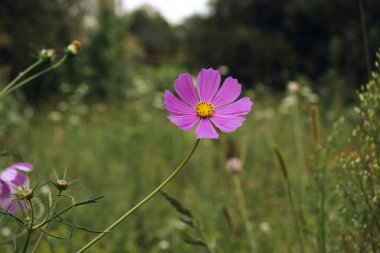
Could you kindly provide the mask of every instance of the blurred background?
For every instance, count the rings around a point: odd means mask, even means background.
[[[141,0],[142,7],[138,2],[107,0],[81,0],[77,1],[63,0],[52,1],[38,0],[32,2],[3,0],[1,4],[0,33],[1,76],[3,80],[11,78],[33,61],[33,54],[37,54],[41,48],[62,48],[74,38],[83,41],[83,51],[78,60],[54,74],[37,81],[28,87],[23,92],[29,101],[34,103],[45,102],[59,94],[58,80],[72,84],[85,83],[90,86],[88,97],[101,100],[125,95],[127,87],[131,85],[134,74],[142,65],[153,68],[180,67],[196,72],[202,67],[222,67],[225,73],[238,77],[245,87],[252,88],[259,84],[274,90],[283,90],[289,80],[304,79],[311,82],[313,87],[338,88],[343,92],[357,88],[368,79],[368,72],[380,39],[380,16],[378,15],[379,1],[374,0],[358,1],[353,0],[321,1],[303,1],[289,0],[274,3],[263,0],[186,1],[182,4],[165,1],[151,1],[154,7]],[[161,8],[168,11],[163,11],[171,23],[155,8]],[[157,80],[155,88],[162,88],[161,80]]]
[[[189,72],[195,77],[200,69],[212,67],[219,70],[224,78],[231,75],[244,86],[244,95],[254,100],[254,107],[242,128],[216,141],[203,140],[192,161],[166,190],[190,209],[203,225],[200,232],[181,222],[175,210],[160,195],[104,239],[91,252],[243,252],[250,252],[251,246],[245,234],[245,224],[234,188],[238,187],[225,167],[232,151],[244,161],[239,176],[245,194],[247,214],[251,224],[256,252],[327,252],[369,252],[368,231],[359,225],[369,220],[347,211],[344,216],[341,208],[348,205],[343,198],[337,200],[335,187],[348,181],[337,169],[324,178],[324,192],[331,197],[323,210],[330,210],[323,227],[329,229],[323,234],[319,229],[318,204],[315,200],[322,185],[312,183],[320,164],[329,168],[343,168],[338,163],[338,153],[353,154],[355,145],[346,141],[360,119],[352,109],[358,104],[357,89],[368,82],[374,69],[375,53],[380,45],[380,0],[287,0],[279,1],[257,0],[162,1],[94,0],[0,0],[0,84],[4,85],[37,59],[41,48],[55,48],[59,54],[75,38],[82,42],[80,53],[60,67],[7,96],[0,105],[0,150],[20,154],[23,159],[36,165],[32,179],[37,182],[52,178],[54,168],[61,177],[67,169],[67,180],[80,179],[70,193],[82,199],[91,196],[106,195],[101,203],[86,210],[78,208],[74,215],[78,223],[98,230],[102,229],[156,186],[185,156],[194,142],[194,132],[183,132],[170,123],[162,104],[164,89],[173,90],[173,83],[180,73]],[[280,150],[289,170],[289,178],[294,194],[295,210],[303,211],[304,247],[299,244],[299,233],[291,219],[287,194],[277,159],[273,150],[274,145]],[[79,231],[73,234],[74,241],[52,240],[56,252],[73,252],[91,238],[91,234]],[[316,158],[315,133],[311,128],[316,111],[320,112],[319,138],[324,148],[323,158]],[[183,242],[189,233],[208,243],[206,247]],[[70,229],[52,225],[51,233],[67,236]],[[0,245],[0,252],[12,252],[12,245]],[[43,243],[40,252],[51,252],[51,244]],[[0,236],[7,236],[1,227],[14,227],[7,223],[0,223]],[[1,158],[3,169],[11,162],[10,158]],[[356,217],[357,227],[351,225],[352,217]],[[349,236],[340,238],[337,234]]]

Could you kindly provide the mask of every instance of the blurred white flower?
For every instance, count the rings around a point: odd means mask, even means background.
[[[12,233],[11,229],[8,227],[3,227],[2,229],[1,227],[0,234],[5,237],[9,237]]]
[[[263,233],[268,234],[271,232],[271,228],[268,222],[262,222],[259,226],[259,228]]]
[[[240,159],[236,157],[235,157],[228,159],[226,163],[226,168],[227,172],[231,174],[234,173],[240,172],[242,168],[242,163]]]
[[[312,92],[311,88],[307,86],[303,86],[300,91],[303,96],[306,97],[312,93]]]
[[[295,105],[297,102],[297,96],[294,94],[290,94],[283,99],[281,105],[280,103],[279,111],[281,114],[285,114],[289,113],[291,107]]]
[[[164,108],[163,105],[163,99],[164,93],[162,92],[156,92],[153,97],[153,106],[158,109],[162,109]]]
[[[75,115],[71,115],[69,118],[69,123],[74,126],[78,126],[80,124],[80,120],[79,116]]]
[[[168,250],[170,248],[170,244],[169,242],[165,240],[162,240],[158,243],[158,247],[162,250]]]
[[[298,83],[299,82],[293,81],[291,81],[287,83],[287,88],[289,92],[294,93],[298,92],[299,91],[299,87],[300,87]]]
[[[150,89],[148,84],[147,84],[146,80],[145,80],[141,78],[136,78],[135,82],[134,83],[134,87],[138,95],[142,96],[149,92]]]
[[[49,113],[48,117],[51,121],[55,122],[59,122],[63,120],[62,119],[63,117],[61,113],[57,111],[53,111]]]

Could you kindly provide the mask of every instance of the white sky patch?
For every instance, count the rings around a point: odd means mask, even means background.
[[[178,24],[185,18],[190,16],[194,14],[207,14],[209,11],[208,4],[208,0],[123,0],[121,1],[123,9],[127,11],[131,11],[136,9],[145,4],[149,4],[158,10],[170,23],[174,24]]]

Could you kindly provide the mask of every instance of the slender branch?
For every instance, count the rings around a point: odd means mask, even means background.
[[[251,223],[250,223],[247,211],[247,208],[244,195],[243,190],[240,179],[238,174],[237,174],[233,176],[233,180],[237,197],[237,201],[239,206],[240,211],[244,224],[249,245],[251,249],[251,252],[255,252],[255,245],[253,241],[254,236],[253,236]]]
[[[40,58],[39,60],[34,63],[31,65],[26,69],[18,74],[18,76],[11,81],[0,93],[0,97],[1,97],[6,94],[7,91],[12,88],[12,86],[16,84],[19,80],[32,70],[43,62]]]
[[[53,220],[54,220],[59,217],[64,213],[71,210],[75,207],[88,204],[96,203],[99,199],[103,198],[103,196],[100,197],[92,198],[88,200],[82,202],[76,203],[75,203],[64,209],[57,214],[46,220],[37,225],[34,226],[33,229],[37,229],[43,226]],[[62,195],[60,196],[64,196],[66,195]]]
[[[31,217],[30,224],[27,228],[27,235],[23,250],[22,252],[25,253],[27,252],[27,248],[28,248],[32,232],[33,232],[34,216],[34,208],[33,204],[31,200],[28,200],[31,208]]]
[[[14,90],[19,88],[25,84],[42,75],[57,68],[58,67],[63,64],[63,62],[67,59],[67,55],[65,54],[61,59],[54,64],[47,68],[37,73],[22,81],[18,83],[14,86],[2,94],[0,94],[0,96],[8,94]]]
[[[182,168],[186,164],[193,154],[197,147],[199,142],[199,138],[195,144],[193,148],[189,154],[176,169],[172,172],[167,179],[166,179],[154,190],[141,201],[128,211],[112,224],[102,233],[97,236],[79,250],[76,252],[79,253],[83,252],[89,248],[109,232],[115,227],[119,224],[143,205],[162,189]]]

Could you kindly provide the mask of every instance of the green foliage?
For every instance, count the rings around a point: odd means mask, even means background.
[[[9,71],[8,79],[12,79],[19,74],[20,69],[24,69],[32,63],[37,58],[39,53],[42,48],[54,48],[59,52],[72,40],[76,38],[81,37],[83,33],[82,29],[83,19],[88,12],[86,4],[87,0],[78,1],[76,0],[52,1],[47,0],[25,1],[21,1],[3,0],[0,6],[0,68],[7,68]],[[37,99],[52,94],[56,89],[52,83],[56,83],[58,77],[62,77],[62,75],[56,74],[37,80],[29,87],[25,93],[28,99],[36,101]]]
[[[131,36],[135,36],[140,47],[144,49],[145,55],[144,60],[148,63],[161,63],[166,59],[175,56],[178,49],[178,36],[174,28],[155,10],[149,6],[145,6],[133,12],[129,16],[129,23]]]
[[[120,96],[125,88],[126,82],[126,71],[128,71],[126,54],[124,48],[126,37],[127,28],[125,20],[121,17],[117,16],[115,2],[114,0],[99,0],[96,16],[96,26],[90,38],[91,43],[86,54],[87,58],[84,63],[87,69],[86,76],[82,75],[91,86],[90,92],[95,98],[99,98],[111,100],[121,100]]]
[[[380,185],[379,175],[380,169],[380,127],[379,123],[380,113],[380,69],[372,73],[372,78],[367,84],[363,86],[359,93],[359,106],[354,109],[358,115],[358,125],[353,129],[349,148],[343,152],[337,165],[339,176],[337,191],[344,201],[339,211],[340,217],[340,241],[342,249],[348,252],[377,252],[380,248],[379,242],[380,236],[380,207],[379,203]],[[377,54],[378,60],[375,65],[378,69],[380,58],[380,50]]]

